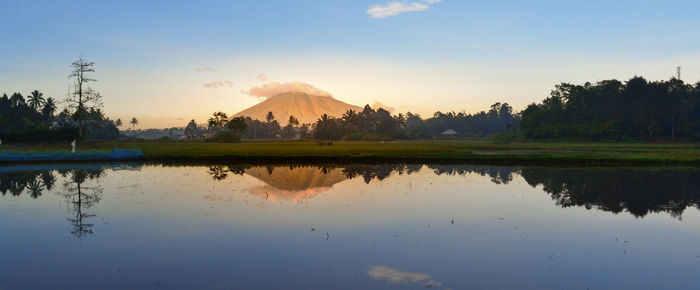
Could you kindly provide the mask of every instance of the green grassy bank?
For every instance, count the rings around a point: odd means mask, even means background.
[[[142,150],[146,160],[167,161],[234,161],[257,162],[435,162],[462,163],[497,164],[587,164],[595,165],[612,164],[620,165],[651,164],[675,164],[700,165],[700,148],[697,144],[635,143],[528,143],[494,144],[489,142],[469,141],[432,141],[351,142],[334,142],[330,145],[320,145],[316,142],[273,141],[265,142],[221,143],[151,141],[129,142],[85,142],[78,146],[80,150],[122,148],[137,148]],[[69,147],[65,144],[57,145],[29,145],[10,148],[14,150],[37,150],[58,149]]]

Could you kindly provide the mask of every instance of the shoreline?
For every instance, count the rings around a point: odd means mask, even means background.
[[[333,145],[320,145],[316,142],[290,141],[226,143],[145,141],[133,142],[84,142],[80,151],[101,150],[116,148],[125,149],[140,149],[143,153],[143,157],[138,159],[100,158],[88,160],[46,160],[0,161],[0,165],[40,163],[130,162],[169,163],[290,164],[345,164],[352,163],[375,164],[403,163],[408,164],[457,164],[522,166],[700,166],[700,150],[695,144],[621,143],[529,143],[495,144],[477,141],[450,141],[428,140],[423,141],[357,142],[333,142]],[[11,148],[34,154],[60,149],[63,144],[41,144]]]

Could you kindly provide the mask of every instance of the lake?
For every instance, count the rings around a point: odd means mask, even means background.
[[[345,165],[311,166],[172,165],[114,164],[65,164],[0,166],[0,289],[75,288],[151,289],[198,288],[370,289],[383,288],[433,288],[437,289],[494,288],[696,288],[700,283],[700,168],[619,168],[501,167],[458,165]]]

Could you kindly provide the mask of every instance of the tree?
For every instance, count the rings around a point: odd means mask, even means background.
[[[339,129],[335,118],[328,116],[327,114],[323,114],[317,121],[314,131],[314,138],[317,139],[328,140],[337,139],[340,137],[341,133]]]
[[[84,134],[83,129],[83,124],[87,116],[89,109],[102,108],[101,96],[98,92],[87,86],[87,83],[97,80],[88,77],[87,74],[95,71],[93,67],[95,62],[84,61],[82,57],[71,64],[74,70],[69,76],[69,78],[74,78],[75,82],[73,86],[73,91],[67,99],[70,107],[74,110],[73,119],[78,121],[78,133],[81,138]]]
[[[47,98],[44,104],[44,106],[41,112],[44,117],[47,120],[53,119],[52,118],[57,108],[55,100],[53,98],[49,97],[50,98]]]
[[[290,114],[288,122],[288,126],[290,126],[295,127],[299,125],[299,122],[297,118]]]
[[[133,116],[130,122],[130,123],[132,127],[133,128],[131,128],[133,132],[135,126],[138,125],[138,120],[134,117]]]
[[[46,101],[43,97],[43,94],[37,90],[35,90],[31,92],[29,97],[27,98],[27,102],[32,109],[36,110],[40,108]]]
[[[115,126],[117,127],[121,127],[123,124],[121,119],[119,117],[115,122]]]
[[[342,124],[347,134],[355,134],[359,133],[362,129],[362,122],[361,118],[355,110],[349,109],[343,115],[341,118]]]
[[[14,93],[9,99],[12,107],[15,108],[17,108],[21,106],[26,104],[25,101],[24,97],[19,93]]]
[[[245,117],[239,116],[240,117],[235,117],[230,120],[226,125],[227,129],[229,130],[229,134],[231,134],[231,139],[238,141],[246,130],[247,128]]]
[[[188,139],[189,138],[193,138],[195,135],[197,131],[197,125],[194,119],[192,119],[187,125],[184,131],[184,132]]]
[[[287,138],[294,138],[296,134],[295,129],[299,124],[299,122],[297,118],[293,116],[289,116],[288,124],[282,130],[282,137]]]
[[[208,124],[210,128],[214,130],[214,136],[219,135],[220,131],[220,129],[226,125],[228,118],[226,114],[222,112],[218,111],[220,112],[215,112],[212,117],[208,120]]]
[[[275,120],[274,114],[270,111],[269,111],[266,116],[266,120],[269,124],[270,123]]]

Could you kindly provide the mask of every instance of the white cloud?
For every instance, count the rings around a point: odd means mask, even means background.
[[[251,88],[245,93],[255,97],[266,98],[279,94],[293,92],[299,92],[306,93],[310,95],[323,96],[332,96],[331,94],[323,90],[317,88],[307,83],[298,81],[294,81],[292,82],[281,83],[277,82],[272,82],[256,87]]]
[[[429,9],[430,5],[438,3],[443,0],[422,0],[422,2],[393,1],[388,2],[384,5],[374,5],[369,8],[366,12],[371,18],[385,18],[397,15],[406,12],[412,12],[423,11]]]
[[[379,110],[377,109],[382,108],[390,113],[395,111],[397,109],[393,108],[395,107],[389,106],[378,101],[376,101],[370,106],[375,110]]]
[[[231,87],[233,87],[233,81],[227,80],[223,81],[215,81],[201,84],[205,87],[208,88]]]
[[[367,274],[371,277],[377,280],[383,280],[389,283],[404,283],[423,283],[427,286],[441,286],[442,283],[431,280],[431,278],[428,274],[422,273],[405,272],[398,269],[393,268],[385,266],[373,266],[368,270]]]
[[[268,79],[266,74],[264,73],[260,73],[257,75],[257,79],[261,81],[267,81],[267,79]]]

